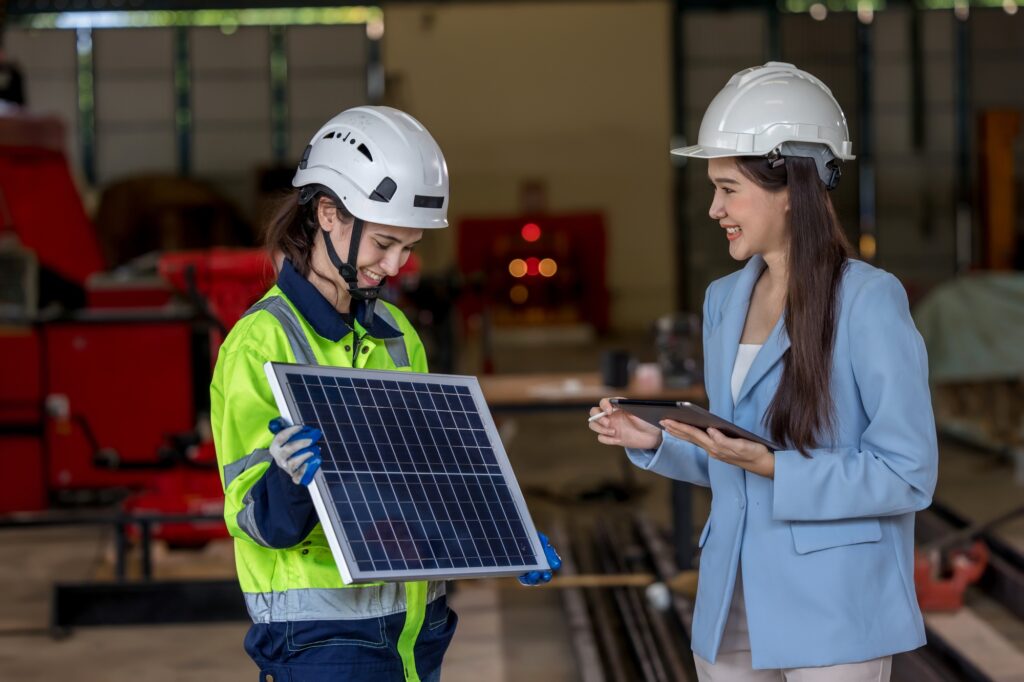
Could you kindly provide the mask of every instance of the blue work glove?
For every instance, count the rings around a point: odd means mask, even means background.
[[[270,452],[276,464],[288,474],[295,484],[309,485],[321,463],[320,448],[315,444],[322,438],[322,434],[318,429],[300,424],[289,427],[281,417],[269,421],[268,428],[275,436],[270,446]]]
[[[542,533],[538,533],[540,540],[551,570],[541,571],[531,571],[523,574],[518,577],[520,583],[526,586],[534,586],[540,584],[549,582],[552,578],[553,572],[558,570],[561,566],[562,560],[546,535]]]

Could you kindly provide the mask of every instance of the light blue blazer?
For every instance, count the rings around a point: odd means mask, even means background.
[[[850,261],[842,281],[830,388],[837,415],[835,438],[806,458],[793,449],[776,452],[774,481],[708,457],[704,450],[667,434],[657,451],[626,450],[635,465],[665,476],[712,488],[711,514],[700,536],[700,579],[693,623],[692,648],[700,657],[713,662],[718,652],[736,580],[737,566],[741,566],[754,669],[823,666],[868,660],[920,647],[926,641],[913,581],[914,515],[929,506],[937,477],[937,440],[928,384],[926,350],[910,316],[905,290],[893,275],[859,261]],[[756,255],[743,269],[710,284],[704,306],[705,380],[711,411],[757,434],[771,439],[762,420],[778,386],[789,341],[781,319],[755,358],[734,406],[731,377],[753,287],[766,264]]]

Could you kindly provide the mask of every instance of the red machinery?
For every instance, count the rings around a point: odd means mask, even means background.
[[[914,579],[918,601],[922,611],[957,611],[963,604],[963,598],[966,588],[980,579],[988,564],[989,552],[987,545],[981,540],[973,542],[969,547],[952,550],[945,556],[938,552],[917,551],[915,557]]]
[[[0,309],[0,449],[0,513],[45,509],[52,502],[106,499],[118,492],[127,511],[166,513],[217,513],[223,501],[208,424],[208,388],[214,360],[225,333],[273,279],[273,268],[263,251],[223,249],[167,254],[160,258],[157,277],[107,277],[95,235],[72,181],[64,155],[51,145],[15,146],[7,141],[32,139],[40,124],[39,120],[0,118],[0,214],[6,222],[0,235],[0,253],[10,262],[11,254],[27,253],[38,262],[39,278],[26,284],[2,282]],[[190,523],[155,529],[157,535],[177,544],[194,544],[225,534],[223,524]],[[12,299],[35,300],[31,287],[40,285],[43,302],[64,304],[37,312],[27,303],[18,314],[10,314]],[[61,291],[77,292],[60,300]]]
[[[522,326],[576,324],[590,325],[599,333],[607,331],[609,323],[608,295],[605,276],[606,242],[603,216],[598,213],[527,215],[515,217],[465,219],[458,226],[458,270],[477,286],[469,287],[461,301],[462,314],[467,317],[478,314],[487,306],[497,326]]]

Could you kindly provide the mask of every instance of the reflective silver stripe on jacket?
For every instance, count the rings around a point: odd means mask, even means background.
[[[274,316],[279,321],[289,342],[297,363],[302,364],[314,365],[318,363],[311,347],[294,312],[281,297],[275,296],[259,301],[247,310],[243,317],[260,310],[265,310]]]
[[[240,528],[258,544],[265,547],[270,547],[259,531],[255,518],[255,511],[253,505],[252,488],[250,488],[243,499],[243,507],[236,515],[236,520]],[[247,456],[229,464],[224,467],[224,486],[226,490],[233,480],[246,470],[263,462],[271,461],[271,456],[268,449],[257,449]]]
[[[271,548],[271,546],[263,537],[258,528],[255,517],[255,512],[254,501],[252,493],[254,486],[251,486],[247,491],[243,499],[243,508],[236,514],[236,521],[239,527],[258,544],[264,547]]]
[[[254,623],[323,620],[353,620],[386,616],[406,611],[405,583],[386,583],[382,585],[344,588],[322,588],[294,589],[281,592],[244,594],[247,609]],[[428,604],[445,594],[445,582],[429,582],[426,600]]]
[[[411,365],[403,336],[398,337],[383,339],[386,348],[392,361],[396,368],[407,367]],[[390,309],[382,302],[378,302],[374,308],[374,314],[382,319],[395,329],[399,329],[398,323]]]
[[[277,295],[260,301],[252,306],[243,316],[262,310],[269,312],[280,322],[292,349],[297,363],[314,365],[318,364],[312,349],[292,308]],[[382,340],[391,359],[396,368],[409,367],[411,363],[403,336]],[[400,328],[392,312],[382,302],[374,307],[374,313],[396,330]]]
[[[228,464],[224,468],[224,486],[226,490],[233,481],[246,470],[264,462],[268,462],[272,460],[269,449],[257,449],[247,456]]]

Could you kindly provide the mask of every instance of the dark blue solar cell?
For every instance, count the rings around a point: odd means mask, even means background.
[[[361,492],[356,493],[355,497],[359,496],[363,496],[368,503],[377,503],[381,501],[381,491],[375,486],[369,485],[361,486]]]
[[[375,564],[378,562],[386,562],[387,558],[386,550],[383,543],[377,542],[368,542],[368,548],[371,558]]]
[[[423,413],[427,426],[430,427],[437,428],[441,427],[441,423],[440,418],[437,412],[431,411],[424,411]]]
[[[323,387],[317,384],[313,385],[307,385],[307,390],[313,402],[318,404],[327,402]]]
[[[397,501],[396,494],[387,477],[382,475],[372,477],[373,487],[379,490],[381,499],[385,503]],[[393,510],[388,510],[387,515],[389,518],[396,515],[391,513]]]
[[[427,425],[424,411],[416,409],[413,409],[408,412],[412,422],[412,428],[417,431],[426,428]]]
[[[367,436],[376,444],[388,442],[388,433],[386,428],[378,421],[375,423],[371,417],[370,425],[367,428]]]
[[[446,470],[444,466],[444,460],[441,449],[432,444],[424,444],[424,451],[430,470],[437,473],[444,473]]]
[[[409,499],[417,505],[426,501],[426,494],[425,485],[418,482],[419,477],[414,477],[410,476],[407,480],[413,481],[409,488]]]
[[[366,542],[350,542],[355,559],[359,563],[361,568],[365,564],[371,560],[369,551]]]

